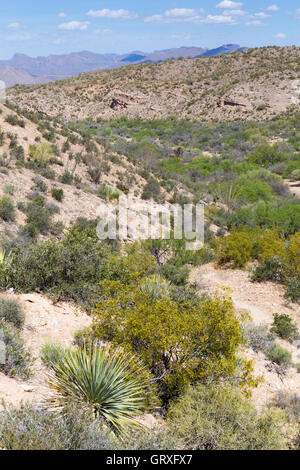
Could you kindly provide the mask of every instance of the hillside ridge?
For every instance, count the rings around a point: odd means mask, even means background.
[[[67,121],[74,121],[84,119],[88,117],[110,119],[121,117],[149,119],[162,119],[173,117],[181,119],[230,121],[238,119],[243,120],[267,120],[293,107],[298,107],[300,103],[300,47],[268,47],[257,49],[250,49],[232,54],[192,59],[182,59],[150,64],[131,65],[115,70],[92,72],[65,80],[43,85],[17,86],[8,90],[8,99],[21,107],[46,113],[50,116]]]

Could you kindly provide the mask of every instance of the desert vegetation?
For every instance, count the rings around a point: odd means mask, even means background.
[[[272,64],[272,73],[279,82],[287,68],[293,80],[299,68],[298,48],[250,50],[227,57],[142,65],[109,72],[95,72],[61,82],[31,87],[16,87],[8,93],[10,102],[0,108],[0,216],[1,238],[0,265],[0,344],[6,346],[5,362],[0,365],[0,380],[24,381],[30,389],[32,377],[39,373],[47,390],[44,402],[8,403],[0,409],[0,447],[6,449],[115,449],[256,450],[299,449],[299,366],[300,240],[300,201],[299,197],[300,147],[300,114],[293,106],[276,111],[259,102],[244,115],[233,111],[222,118],[218,98],[238,91],[240,82],[250,80],[249,66],[259,87],[264,87]],[[189,204],[201,202],[205,209],[205,244],[200,250],[187,251],[185,241],[176,239],[172,220],[170,240],[99,240],[95,227],[104,217],[95,213],[99,203],[109,203],[116,208],[120,194],[151,204]],[[99,117],[104,101],[95,113],[91,111],[95,97],[90,88],[126,80],[126,86],[133,89],[142,79],[145,95],[159,85],[157,77],[167,73],[158,93],[165,97],[166,87],[186,95],[190,86],[197,93],[193,99],[176,107],[171,98],[166,99],[167,107],[173,102],[180,119],[170,111],[136,116],[135,111],[117,115],[111,110]],[[66,341],[44,340],[38,351],[30,340],[37,326],[26,322],[33,294],[52,303],[52,308],[72,306],[89,320]],[[201,276],[207,266],[221,277],[235,275],[244,279],[242,288],[269,289],[280,293],[280,305],[273,308],[271,295],[263,310],[253,319],[233,292],[208,288]],[[263,403],[257,403],[257,390],[274,377],[287,388],[265,395]],[[54,108],[52,93],[70,102],[69,109]],[[207,104],[205,120],[195,109],[202,100]],[[51,324],[51,311],[40,312],[47,329]],[[153,426],[144,426],[143,417],[151,415]],[[234,84],[231,76],[238,66],[240,71]],[[75,108],[88,99],[82,114]],[[41,100],[32,102],[38,92]]]

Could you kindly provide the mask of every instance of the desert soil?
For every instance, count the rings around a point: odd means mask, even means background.
[[[232,298],[237,311],[247,311],[250,315],[254,324],[258,325],[263,324],[269,325],[273,322],[273,313],[282,313],[290,315],[300,328],[300,312],[299,305],[288,303],[284,297],[284,290],[281,286],[271,282],[259,283],[251,283],[248,271],[218,269],[212,264],[208,264],[192,270],[190,278],[190,281],[198,286],[200,292],[206,291],[213,293],[220,289],[227,288]],[[254,360],[256,375],[264,375],[264,380],[253,393],[253,400],[257,406],[263,406],[270,402],[275,395],[280,391],[285,391],[291,393],[300,393],[300,375],[295,368],[290,368],[284,376],[278,374],[276,366],[266,358],[262,352],[256,353],[250,349],[246,353],[249,358]],[[283,347],[291,352],[294,362],[300,362],[300,348],[296,346],[281,340],[277,340]]]
[[[33,377],[27,382],[13,378],[9,378],[0,372],[0,407],[4,405],[1,402],[3,400],[8,404],[19,405],[23,402],[40,402],[46,397],[49,392],[46,382],[46,369],[40,359],[40,351],[43,345],[49,342],[56,342],[66,346],[71,344],[75,332],[87,326],[91,323],[91,317],[75,308],[71,304],[65,303],[54,304],[47,298],[39,294],[24,294],[14,296],[22,303],[25,313],[25,323],[22,335],[26,346],[29,350],[35,360],[33,367]]]

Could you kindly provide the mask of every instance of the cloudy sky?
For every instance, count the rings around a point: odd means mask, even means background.
[[[300,45],[300,0],[279,0],[275,3],[267,0],[246,0],[242,2],[227,0],[192,0],[176,1],[152,0],[146,3],[139,0],[52,0],[48,3],[37,0],[11,0],[0,6],[0,36],[1,42],[0,59],[10,58],[16,51],[33,56],[66,53],[74,51],[87,50],[102,53],[123,53],[135,50],[149,51],[182,46],[199,46],[211,48],[227,43],[235,43],[251,47],[267,45]]]

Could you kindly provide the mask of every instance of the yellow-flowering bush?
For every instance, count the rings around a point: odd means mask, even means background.
[[[240,267],[244,267],[251,259],[253,255],[253,237],[249,231],[245,229],[246,230],[240,231],[233,231],[231,234],[224,238],[217,240],[216,245],[217,258],[220,265],[229,264],[235,268]]]
[[[207,381],[233,378],[237,375],[239,385],[247,391],[255,384],[252,374],[252,363],[238,357],[239,349],[245,342],[239,319],[236,317],[231,299],[223,295],[207,300],[197,306],[187,303],[181,306],[166,296],[155,298],[140,288],[141,280],[135,285],[125,285],[118,281],[105,281],[101,283],[102,295],[99,303],[93,314],[93,334],[100,339],[111,343],[115,346],[122,345],[122,347],[138,355],[148,366],[158,381],[163,399],[167,400],[171,397],[178,394],[187,384],[198,380]]]
[[[296,234],[290,237],[289,242],[285,251],[284,250],[283,259],[287,269],[293,277],[294,276],[300,278],[300,232],[297,232]]]
[[[280,238],[277,232],[273,230],[268,230],[257,235],[257,240],[256,244],[257,252],[257,259],[262,262],[269,258],[274,257],[281,258],[284,252],[284,239]]]

